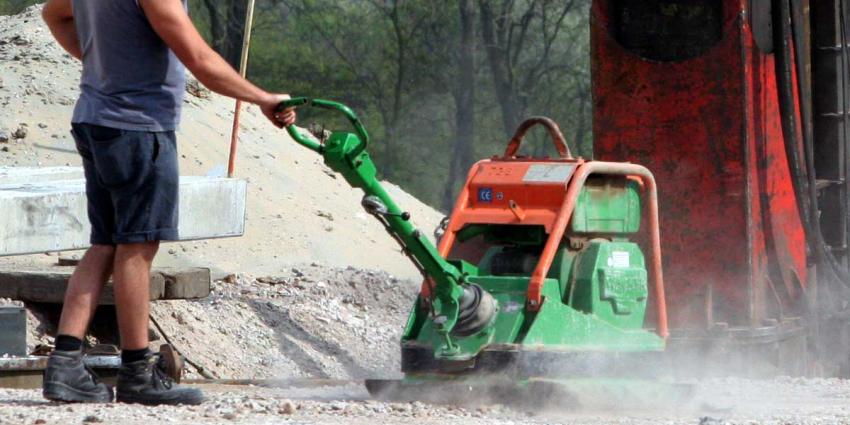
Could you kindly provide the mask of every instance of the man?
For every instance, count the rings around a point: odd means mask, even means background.
[[[112,389],[101,383],[81,361],[82,341],[104,285],[112,275],[122,352],[115,397],[118,401],[148,404],[199,404],[204,400],[200,390],[177,386],[163,372],[157,356],[148,349],[149,271],[160,241],[177,239],[178,164],[174,132],[178,124],[185,82],[184,64],[210,90],[259,105],[264,115],[280,128],[295,122],[294,110],[276,113],[276,108],[288,95],[267,93],[241,77],[205,43],[187,15],[185,0],[48,0],[42,15],[56,41],[70,54],[83,62],[81,93],[73,114],[72,131],[84,165],[92,247],[86,252],[69,281],[55,347],[45,372],[43,394],[49,400],[73,402],[112,402]]]

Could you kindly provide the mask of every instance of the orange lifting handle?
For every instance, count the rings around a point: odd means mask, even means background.
[[[573,159],[572,155],[564,137],[558,125],[552,119],[545,117],[530,117],[521,124],[513,137],[510,141],[504,155],[505,158],[510,158],[515,156],[518,151],[523,139],[528,130],[536,125],[541,125],[546,127],[559,154],[562,159]]]

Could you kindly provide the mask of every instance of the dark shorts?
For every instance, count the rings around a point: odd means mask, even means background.
[[[83,160],[88,204],[88,214],[92,229],[90,240],[92,244],[111,245],[169,240],[176,240],[178,236],[178,198],[179,176],[175,132],[151,132],[122,130],[89,124],[72,124],[72,133],[75,139],[77,149]]]

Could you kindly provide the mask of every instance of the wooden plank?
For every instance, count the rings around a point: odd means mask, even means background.
[[[196,299],[205,298],[210,295],[211,287],[211,276],[210,269],[206,268],[189,268],[185,269],[165,268],[159,268],[155,271],[161,274],[164,278],[165,283],[163,299]]]
[[[71,271],[0,271],[0,297],[29,302],[62,304],[70,275]],[[150,300],[201,298],[208,296],[210,292],[210,269],[198,268],[179,269],[155,270],[151,272],[151,281]],[[100,301],[100,305],[114,305],[114,295],[111,280],[104,289]]]

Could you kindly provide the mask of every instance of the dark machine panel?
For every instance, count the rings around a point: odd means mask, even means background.
[[[680,61],[698,56],[717,44],[722,38],[722,1],[688,0],[619,0],[614,2],[614,33],[621,46],[647,59],[661,61]]]

